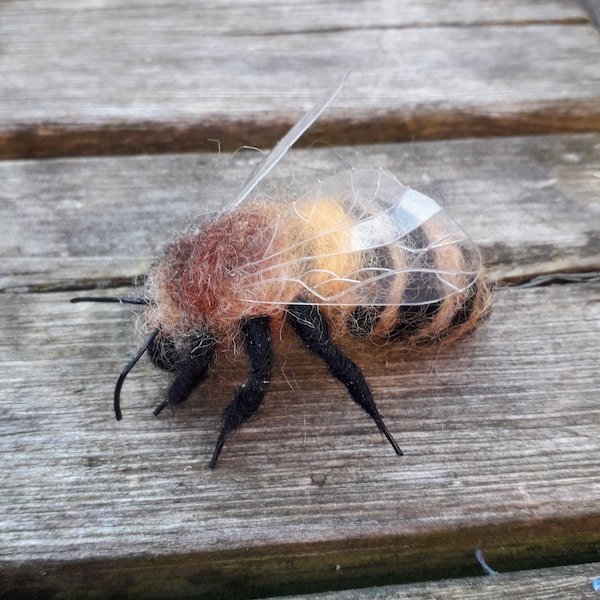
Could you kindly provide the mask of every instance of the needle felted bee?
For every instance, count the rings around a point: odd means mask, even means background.
[[[243,346],[249,359],[250,373],[223,412],[219,435],[209,466],[213,469],[228,436],[248,420],[262,404],[271,379],[274,333],[284,326],[292,329],[309,351],[323,359],[331,374],[346,386],[352,399],[365,410],[399,456],[403,453],[382,419],[361,369],[340,350],[339,342],[396,343],[411,348],[438,341],[455,339],[473,328],[486,314],[491,300],[477,247],[433,199],[401,184],[389,171],[348,169],[320,182],[302,196],[283,202],[250,194],[336,96],[346,77],[292,128],[255,171],[228,208],[217,217],[191,228],[170,244],[149,272],[141,298],[76,298],[72,301],[113,301],[140,305],[147,338],[119,376],[113,397],[116,417],[121,420],[120,393],[124,379],[145,351],[156,366],[176,374],[165,399],[153,412],[157,416],[166,406],[182,403],[205,376],[216,354]]]

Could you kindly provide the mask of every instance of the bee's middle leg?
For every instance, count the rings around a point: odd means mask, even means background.
[[[238,388],[232,400],[223,412],[219,435],[216,446],[209,464],[210,469],[214,467],[228,435],[237,429],[255,413],[262,403],[271,379],[273,356],[272,338],[269,317],[256,317],[245,320],[241,327],[244,340],[244,345],[250,361],[250,375],[245,383]]]

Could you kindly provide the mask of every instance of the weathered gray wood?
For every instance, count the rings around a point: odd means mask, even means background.
[[[206,469],[222,407],[243,376],[240,370],[224,366],[180,411],[157,420],[149,412],[160,400],[168,378],[145,366],[129,377],[123,393],[125,420],[118,425],[112,418],[111,396],[116,374],[135,346],[128,311],[116,306],[70,306],[68,293],[42,293],[120,281],[143,272],[159,244],[187,213],[211,201],[216,204],[247,175],[256,156],[239,154],[233,159],[189,156],[3,163],[3,220],[2,368],[0,452],[7,467],[1,474],[2,589],[22,590],[25,580],[35,589],[152,590],[156,597],[175,587],[201,593],[241,586],[246,594],[382,584],[388,581],[474,573],[472,550],[483,546],[500,570],[593,559],[600,522],[598,503],[597,389],[598,285],[565,285],[542,289],[502,291],[491,319],[473,337],[440,353],[406,358],[393,352],[376,360],[356,353],[375,390],[383,412],[408,454],[397,460],[369,422],[315,362],[296,349],[281,357],[272,391],[262,415],[231,440],[215,473]],[[483,247],[496,279],[598,267],[598,135],[465,141],[295,152],[280,173],[294,176],[296,187],[345,164],[386,165],[407,182],[439,198]]]
[[[221,365],[180,410],[150,415],[168,385],[168,377],[142,364],[129,376],[123,391],[124,421],[114,422],[111,398],[116,375],[136,346],[129,310],[117,306],[68,304],[76,290],[124,284],[142,272],[187,214],[219,206],[243,181],[259,156],[241,153],[234,157],[182,156],[7,162],[0,164],[0,373],[0,458],[0,590],[8,597],[128,594],[132,597],[283,594],[479,574],[473,551],[483,547],[490,565],[501,571],[598,560],[600,536],[600,451],[597,365],[600,285],[576,282],[542,288],[501,290],[490,321],[457,345],[409,356],[355,348],[352,355],[365,370],[385,418],[407,455],[397,459],[369,421],[318,364],[293,344],[279,355],[272,390],[260,415],[228,442],[216,471],[206,469],[223,405],[244,376],[244,366]],[[9,3],[0,8],[0,156],[206,148],[205,138],[219,138],[224,146],[269,145],[352,60],[353,78],[312,135],[325,143],[497,133],[599,129],[598,37],[576,3],[534,2],[407,4],[384,1],[313,7],[227,5],[135,3]],[[407,183],[439,199],[482,247],[493,279],[503,283],[559,271],[582,272],[600,269],[600,137],[590,134],[297,151],[278,171],[294,190],[343,165],[388,167]],[[534,594],[545,573],[523,580],[524,573],[445,586],[445,581],[399,590],[415,597],[468,597],[469,587],[482,597]],[[564,597],[572,589],[586,598],[580,571],[575,568],[544,589],[544,597]],[[388,589],[365,592],[384,598]]]
[[[172,238],[188,216],[215,209],[236,192],[261,156],[256,153],[239,153],[232,159],[228,156],[193,155],[40,161],[4,161],[0,163],[0,220],[3,225],[0,247],[3,267],[0,277],[0,291],[75,289],[131,282],[135,276],[143,275],[163,244]],[[355,148],[295,150],[288,161],[277,168],[273,179],[260,187],[266,193],[275,193],[279,174],[282,186],[291,185],[297,190],[305,189],[317,179],[347,166],[387,167],[405,183],[438,199],[482,248],[493,280],[512,281],[555,271],[600,270],[600,138],[599,134],[572,136],[553,136],[406,144]]]
[[[224,148],[234,149],[246,143],[267,147],[272,144],[301,113],[349,67],[354,71],[341,95],[307,138],[345,144],[478,135],[600,130],[600,45],[597,33],[577,3],[507,0],[490,4],[477,1],[420,3],[391,0],[349,3],[201,3],[141,3],[130,0],[119,2],[5,2],[0,11],[0,157],[175,151],[212,148],[209,138],[220,138]]]
[[[261,415],[230,440],[215,471],[207,468],[221,408],[243,375],[239,370],[223,366],[181,409],[154,419],[150,411],[160,400],[168,378],[147,366],[140,366],[129,378],[123,390],[124,420],[118,424],[112,415],[111,396],[116,374],[133,347],[129,318],[117,305],[70,306],[67,294],[1,294],[0,358],[2,365],[0,454],[5,468],[0,472],[1,589],[22,589],[24,577],[35,587],[138,590],[151,583],[159,591],[185,582],[199,593],[239,585],[244,592],[289,591],[289,585],[306,589],[381,584],[394,580],[456,576],[479,572],[471,552],[484,547],[489,562],[500,571],[552,563],[593,560],[600,540],[600,454],[597,355],[600,318],[599,285],[577,285],[501,291],[490,320],[469,338],[438,353],[402,357],[393,351],[376,359],[357,353],[386,419],[407,454],[397,458],[366,417],[324,373],[324,369],[297,348],[280,357],[273,386]]]
[[[444,598],[444,600],[500,600],[508,598],[525,598],[533,600],[597,599],[599,593],[592,588],[592,582],[600,576],[600,562],[591,564],[522,571],[515,573],[505,573],[498,577],[483,577],[459,579],[403,585],[375,587],[362,589],[297,596],[294,600],[352,600],[419,599]]]

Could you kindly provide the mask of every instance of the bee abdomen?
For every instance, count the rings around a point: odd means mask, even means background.
[[[364,259],[370,269],[388,270],[394,275],[382,279],[380,304],[355,306],[351,311],[347,320],[347,333],[353,337],[363,339],[384,340],[412,347],[425,345],[446,339],[454,339],[473,328],[487,313],[490,302],[489,286],[483,277],[479,254],[467,245],[456,244],[445,247],[437,247],[427,242],[431,234],[423,225],[407,235],[404,241],[405,247],[379,248]],[[448,281],[455,289],[449,287]]]

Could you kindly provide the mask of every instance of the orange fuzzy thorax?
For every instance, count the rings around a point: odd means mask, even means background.
[[[188,232],[168,247],[163,256],[152,268],[148,276],[146,295],[153,305],[147,309],[146,320],[148,330],[160,328],[162,333],[177,341],[194,331],[209,330],[220,337],[233,338],[243,318],[266,315],[283,321],[285,307],[305,288],[294,280],[312,271],[303,281],[312,288],[328,280],[326,270],[341,274],[349,273],[359,266],[360,254],[347,252],[348,241],[338,232],[329,236],[318,235],[349,218],[336,201],[320,200],[314,203],[304,204],[298,213],[292,208],[264,201],[254,202],[222,216],[197,231]],[[340,282],[325,283],[324,291],[331,293]],[[322,257],[333,252],[335,256]]]

